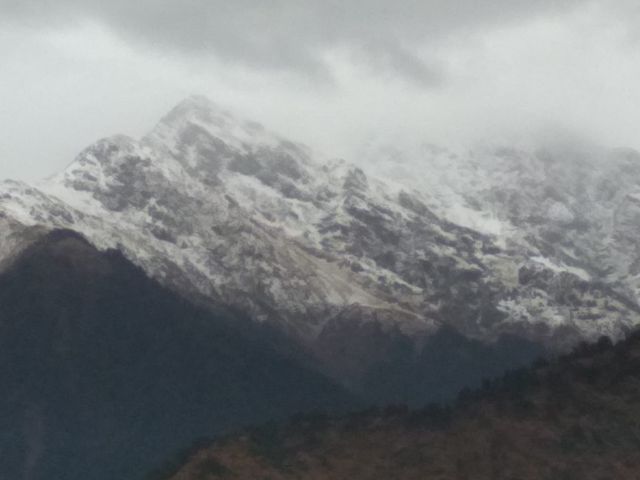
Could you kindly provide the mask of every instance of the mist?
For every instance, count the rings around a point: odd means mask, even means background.
[[[396,2],[321,2],[317,1],[225,2],[79,2],[70,0],[57,2],[0,1],[0,92],[1,106],[0,178],[38,179],[62,169],[83,148],[99,138],[118,133],[141,137],[175,104],[190,94],[201,94],[292,139],[303,142],[327,155],[362,162],[362,146],[373,141],[398,146],[426,142],[458,147],[482,143],[532,144],[550,136],[566,135],[606,146],[638,147],[640,60],[637,35],[638,9],[632,2],[594,1],[534,2]]]

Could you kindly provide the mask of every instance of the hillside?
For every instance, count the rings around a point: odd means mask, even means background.
[[[566,191],[567,203],[548,207],[563,212],[585,202],[575,195],[588,187],[596,192],[604,180],[583,175],[588,166],[573,167],[563,154],[543,162],[534,153],[521,160],[518,152],[497,153],[484,162],[469,151],[444,184],[455,183],[457,197],[431,187],[428,157],[405,167],[416,183],[404,184],[371,174],[380,168],[366,156],[355,161],[333,160],[237,116],[205,98],[191,96],[173,109],[141,140],[119,135],[100,140],[82,151],[62,172],[34,185],[10,181],[0,182],[0,214],[18,224],[77,230],[101,249],[116,248],[163,285],[203,302],[222,303],[239,308],[255,321],[273,324],[325,362],[323,337],[339,330],[349,331],[364,323],[376,323],[385,331],[396,329],[411,337],[429,335],[442,326],[453,326],[466,336],[491,341],[503,334],[514,334],[545,345],[562,346],[604,334],[617,337],[640,322],[640,311],[633,291],[621,283],[622,276],[600,274],[578,260],[592,257],[584,252],[586,240],[553,248],[553,233],[562,227],[555,218],[534,210],[545,190]],[[476,216],[496,215],[506,227],[493,232],[456,223],[450,209],[470,209],[469,204],[477,204]],[[610,219],[586,230],[578,220],[563,227],[594,241],[620,235],[607,231],[616,203],[608,209]],[[504,183],[516,185],[526,198],[514,200],[499,188]],[[606,158],[600,162],[609,180],[623,171],[608,165]],[[600,243],[592,248],[613,261],[615,251]],[[623,165],[632,173],[639,160],[630,154]],[[477,163],[491,167],[488,174],[476,175]],[[432,169],[443,175],[450,169],[437,163]],[[634,245],[626,243],[627,257],[635,255]],[[584,179],[585,187],[570,182],[574,176]],[[632,192],[637,180],[632,176],[627,191]],[[447,199],[449,210],[437,206]],[[534,172],[522,164],[536,164]],[[514,208],[521,216],[507,216]],[[478,187],[468,177],[478,178]],[[370,170],[357,164],[371,164]]]
[[[453,407],[432,406],[416,411],[396,407],[334,419],[321,415],[297,419],[285,428],[265,427],[220,441],[205,449],[193,452],[187,463],[171,476],[171,480],[256,479],[273,480],[298,479],[304,480],[427,479],[520,480],[561,479],[572,480],[637,479],[640,468],[640,334],[613,346],[606,338],[593,345],[582,345],[571,354],[549,363],[540,361],[533,368],[515,371],[496,381],[486,382],[481,390],[464,392]]]
[[[630,265],[635,255],[633,211],[621,207],[640,181],[637,155],[569,160],[564,154],[549,158],[532,152],[526,155],[510,150],[477,155],[424,152],[425,158],[402,167],[411,182],[393,177],[373,155],[347,161],[330,159],[200,97],[189,97],[169,112],[148,134],[139,139],[118,135],[100,140],[83,151],[65,169],[47,180],[32,183],[0,181],[0,269],[11,261],[30,232],[60,228],[77,231],[101,250],[115,249],[165,287],[205,307],[228,306],[256,324],[276,329],[292,348],[302,350],[332,379],[370,400],[419,402],[445,397],[456,389],[442,383],[440,369],[431,368],[429,348],[438,332],[455,330],[462,335],[451,355],[470,367],[459,375],[478,383],[483,376],[496,375],[496,357],[504,369],[526,364],[543,350],[562,351],[584,338],[594,340],[604,334],[617,339],[640,323],[640,308],[633,288],[635,269],[596,269],[609,261]],[[614,195],[592,223],[585,222],[594,200],[603,196],[616,177],[626,174],[625,196]],[[453,213],[462,211],[479,222],[465,223]],[[505,228],[484,229],[487,218]],[[505,184],[517,186],[517,195],[504,191]],[[552,190],[557,203],[541,201]],[[598,175],[586,175],[598,164]],[[608,242],[623,235],[625,242]]]
[[[26,247],[0,275],[0,470],[2,479],[21,480],[114,480],[137,479],[181,446],[199,437],[218,434],[244,425],[276,419],[319,408],[346,409],[358,404],[353,396],[320,375],[272,348],[271,336],[229,309],[200,309],[155,282],[116,251],[99,252],[80,235],[70,231],[53,231]]]

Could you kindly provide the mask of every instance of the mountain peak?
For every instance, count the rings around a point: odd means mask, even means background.
[[[247,120],[233,113],[205,96],[193,95],[178,103],[167,115],[165,115],[154,129],[145,139],[154,143],[161,143],[170,147],[185,143],[189,144],[204,134],[220,141],[233,149],[241,151],[247,150],[247,146],[266,145],[275,146],[283,141],[279,136],[266,130],[262,125],[254,121]]]
[[[195,117],[201,120],[207,120],[214,116],[231,118],[232,114],[207,97],[202,95],[191,95],[183,100],[174,107],[161,121],[170,123],[181,119]]]
[[[534,156],[515,155],[459,156],[439,151],[411,164],[404,183],[396,161],[377,165],[373,174],[344,162],[329,163],[301,145],[289,141],[237,116],[203,96],[191,96],[182,101],[141,141],[116,136],[87,148],[66,171],[38,189],[19,185],[0,186],[0,208],[20,223],[78,230],[100,248],[119,248],[153,277],[184,293],[223,300],[258,319],[271,321],[297,337],[315,341],[333,322],[344,323],[342,313],[354,306],[362,318],[413,333],[432,330],[441,317],[467,334],[492,339],[501,334],[525,331],[531,338],[559,346],[580,335],[589,338],[604,332],[614,335],[639,321],[640,309],[625,298],[640,292],[640,280],[605,286],[583,283],[611,271],[636,276],[636,268],[609,266],[600,273],[591,266],[601,264],[599,249],[587,264],[582,253],[595,241],[590,232],[607,230],[619,238],[619,265],[632,264],[639,212],[635,202],[640,176],[627,162],[600,173],[573,163],[550,165]],[[597,210],[583,207],[592,198],[602,198]],[[528,267],[530,259],[544,267],[543,272]],[[602,224],[587,222],[594,210]],[[563,251],[556,251],[553,242],[563,240]],[[585,195],[584,181],[575,179],[589,179],[589,195]],[[578,297],[557,293],[559,286]]]

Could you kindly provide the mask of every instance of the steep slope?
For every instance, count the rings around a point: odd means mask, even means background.
[[[0,470],[3,478],[31,480],[58,478],[67,480],[136,479],[182,445],[191,443],[197,437],[214,435],[253,422],[283,418],[294,413],[322,408],[343,409],[357,404],[349,394],[326,379],[274,351],[263,339],[268,332],[256,331],[250,322],[229,311],[197,308],[150,279],[115,250],[100,252],[79,235],[70,231],[54,231],[43,236],[22,251],[0,275]]]
[[[513,372],[496,381],[486,382],[482,390],[464,393],[453,408],[432,406],[414,412],[398,407],[335,419],[320,415],[298,418],[285,428],[263,427],[191,452],[182,466],[155,478],[176,480],[251,479],[260,478],[274,480],[296,479],[303,480],[319,479],[354,480],[389,478],[408,480],[451,479],[495,480],[500,479],[636,479],[640,470],[640,426],[638,420],[640,413],[640,336],[636,335],[614,347],[608,340],[577,349],[575,353],[548,364],[540,363],[534,368]]]
[[[199,301],[230,304],[248,313],[255,321],[273,323],[322,357],[321,338],[362,323],[376,322],[386,331],[397,329],[409,336],[429,335],[442,326],[453,326],[466,335],[491,341],[503,334],[517,334],[548,345],[561,346],[603,334],[618,336],[640,321],[640,308],[617,283],[604,284],[577,266],[567,267],[536,242],[545,235],[516,242],[499,235],[458,225],[429,209],[430,191],[409,193],[396,185],[381,181],[342,161],[327,161],[302,146],[276,136],[259,125],[238,118],[205,99],[192,96],[167,115],[150,134],[138,141],[121,135],[104,140],[86,149],[64,172],[36,188],[16,182],[0,184],[0,212],[22,224],[78,229],[100,248],[117,248],[159,282]]]
[[[255,323],[274,327],[288,338],[286,342],[312,355],[322,372],[374,402],[405,401],[413,404],[450,395],[460,386],[497,373],[495,359],[501,358],[502,369],[522,365],[545,349],[565,348],[584,338],[596,338],[603,333],[617,338],[640,322],[640,308],[626,284],[599,277],[581,267],[579,251],[570,260],[559,257],[542,229],[532,230],[529,220],[514,226],[516,234],[509,236],[451,222],[450,211],[438,207],[439,190],[423,187],[417,190],[367,174],[363,169],[339,160],[328,160],[249,121],[243,120],[201,97],[192,97],[179,104],[146,136],[138,141],[122,135],[104,139],[86,149],[60,174],[35,186],[9,181],[0,183],[0,214],[16,233],[63,227],[80,232],[100,249],[117,249],[154,279],[202,306],[225,305],[243,313]],[[444,382],[436,366],[442,364],[429,353],[441,329],[459,331],[442,356],[453,360],[455,376]],[[507,160],[495,170],[508,172],[496,178],[497,189],[512,179]],[[15,256],[11,241],[0,247],[0,261]],[[453,207],[466,208],[467,197],[456,198]],[[531,182],[516,183],[525,196]],[[500,206],[503,196],[487,194]],[[535,186],[536,202],[545,189]],[[465,178],[474,177],[471,164]],[[416,180],[425,172],[415,169]],[[483,192],[469,190],[474,197]]]
[[[638,201],[640,190],[640,153],[629,149],[610,150],[589,145],[552,143],[544,148],[528,148],[486,147],[468,151],[455,151],[431,145],[423,145],[413,150],[373,147],[362,153],[372,170],[418,192],[421,198],[436,212],[454,222],[495,235],[505,243],[510,243],[535,252],[535,261],[555,270],[573,272],[581,277],[604,282],[626,292],[631,298],[638,299]]]

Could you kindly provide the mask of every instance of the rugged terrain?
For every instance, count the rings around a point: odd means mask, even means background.
[[[583,141],[557,140],[535,148],[517,148],[500,146],[480,147],[474,150],[451,150],[426,144],[410,149],[401,150],[389,147],[371,146],[362,153],[372,172],[414,190],[433,211],[459,224],[494,236],[506,244],[518,245],[539,252],[535,260],[554,270],[565,269],[581,277],[614,285],[633,299],[638,299],[638,224],[640,185],[640,153],[630,149],[607,149],[588,144]]]
[[[406,163],[404,176],[394,158],[375,152],[357,160],[369,169],[338,160],[327,159],[252,122],[241,119],[202,97],[191,97],[180,104],[140,141],[122,135],[104,139],[86,149],[61,173],[34,186],[8,180],[0,184],[0,269],[22,248],[48,228],[67,228],[81,233],[100,249],[117,249],[157,281],[201,305],[225,305],[241,311],[256,322],[274,326],[318,360],[324,372],[359,391],[398,348],[409,356],[420,357],[429,338],[442,328],[453,328],[466,337],[492,345],[517,336],[544,348],[565,348],[583,338],[618,337],[640,322],[635,283],[634,190],[639,183],[640,162],[633,152],[617,152],[609,163],[586,156],[529,154],[510,150],[456,154],[435,149],[421,150],[420,162]],[[624,189],[611,187],[622,173]],[[389,368],[401,371],[402,361]]]
[[[324,157],[238,117],[206,99],[192,96],[173,109],[150,133],[139,140],[117,135],[91,144],[61,173],[33,185],[9,180],[0,183],[0,383],[5,395],[1,403],[0,457],[13,478],[115,478],[128,478],[201,435],[213,435],[253,422],[286,417],[300,410],[344,408],[361,400],[367,404],[406,403],[414,407],[451,398],[461,390],[546,354],[604,334],[618,339],[639,324],[637,239],[640,158],[636,152],[559,148],[544,150],[490,149],[456,152],[426,146],[411,154],[376,148],[351,163]],[[406,434],[395,415],[382,430],[361,430],[371,442]],[[336,437],[336,448],[348,453],[340,439],[357,445],[356,438]]]
[[[276,480],[295,479],[314,479],[357,480],[386,478],[407,480],[456,479],[492,480],[505,479],[565,479],[569,480],[636,479],[640,470],[640,423],[640,338],[637,334],[615,346],[607,339],[580,348],[550,363],[538,362],[535,367],[512,372],[498,380],[488,381],[478,391],[464,391],[453,407],[429,406],[417,411],[396,407],[350,415],[338,419],[319,414],[298,418],[285,427],[267,426],[218,441],[206,448],[195,448],[183,456],[184,464],[170,465],[150,478],[175,480],[252,479]]]

